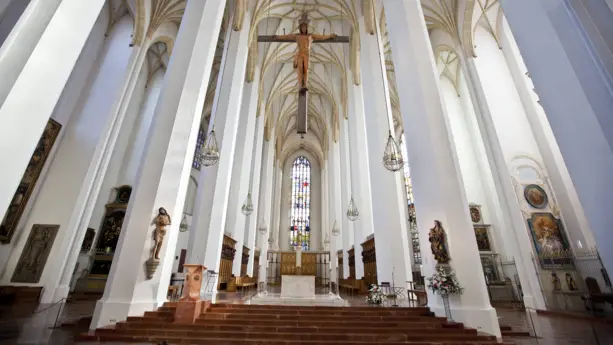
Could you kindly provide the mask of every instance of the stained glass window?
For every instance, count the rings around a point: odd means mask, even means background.
[[[290,242],[291,246],[301,246],[303,250],[309,250],[310,244],[310,218],[311,166],[309,160],[303,156],[300,156],[293,162],[291,176],[291,183],[292,187],[291,194],[290,235]]]
[[[402,155],[404,159],[404,177],[405,185],[407,196],[408,207],[409,213],[409,221],[411,240],[413,248],[413,260],[415,264],[421,264],[421,257],[419,239],[416,220],[415,215],[415,210],[413,200],[412,185],[410,175],[409,165],[408,160],[408,154],[407,149],[405,143],[405,137],[404,132],[401,136],[401,141],[400,143]]]
[[[204,130],[201,126],[198,133],[196,148],[192,166],[195,169],[199,170],[201,169],[201,165],[197,159],[196,158],[201,152],[202,149],[205,143],[205,132]]]

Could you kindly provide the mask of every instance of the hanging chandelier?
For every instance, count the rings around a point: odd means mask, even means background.
[[[354,221],[358,219],[359,215],[359,212],[356,206],[352,195],[347,210],[347,217],[350,221]]]
[[[212,129],[202,150],[204,152],[199,152],[196,158],[198,163],[207,167],[215,165],[219,160],[220,155],[214,129]]]
[[[259,231],[262,235],[266,234],[267,230],[266,224],[265,224],[263,219],[260,219],[259,225],[258,228]]]
[[[180,232],[184,232],[188,231],[189,227],[188,223],[187,222],[186,214],[184,213],[183,212],[183,217],[179,226],[179,230]]]
[[[384,153],[383,159],[383,163],[386,169],[390,171],[394,172],[398,171],[403,168],[403,160],[400,148],[398,144],[393,137],[390,130]]]
[[[332,233],[334,236],[338,236],[340,233],[340,229],[338,228],[336,220],[335,221],[332,229]]]
[[[245,215],[247,216],[252,214],[253,212],[254,207],[252,201],[251,193],[249,192],[245,201],[243,205],[242,204],[241,212]]]

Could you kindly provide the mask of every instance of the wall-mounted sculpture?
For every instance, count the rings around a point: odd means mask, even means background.
[[[430,229],[429,236],[429,241],[431,244],[431,250],[434,257],[438,264],[447,264],[451,261],[447,245],[446,233],[442,226],[441,222],[439,220],[435,220],[435,226]]]
[[[160,262],[160,254],[164,239],[167,232],[167,226],[171,224],[171,219],[168,214],[165,208],[160,207],[158,211],[158,215],[154,219],[153,223],[155,226],[153,233],[153,238],[154,244],[152,248],[150,258],[146,262],[146,270],[147,278],[151,280]]]

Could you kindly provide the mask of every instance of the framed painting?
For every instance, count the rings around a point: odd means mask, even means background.
[[[556,218],[550,213],[533,213],[530,219],[527,220],[536,253],[543,268],[555,266],[562,267],[574,267],[573,259],[570,251],[570,247],[564,232],[561,220]]]
[[[478,247],[479,252],[491,252],[492,250],[489,234],[488,228],[487,226],[483,226],[475,225],[474,227],[475,235]]]
[[[9,244],[26,207],[48,157],[60,131],[61,125],[50,118],[28,164],[11,202],[7,210],[4,218],[0,224],[0,242],[4,244]]]
[[[59,229],[59,225],[48,225],[34,224],[30,233],[28,239],[20,257],[12,277],[11,282],[18,283],[38,283],[41,277],[56,236]]]
[[[531,184],[524,187],[524,197],[529,205],[537,209],[544,209],[548,204],[548,197],[546,193],[543,188],[535,184]]]

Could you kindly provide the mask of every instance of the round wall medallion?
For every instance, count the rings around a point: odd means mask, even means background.
[[[478,207],[472,206],[469,209],[471,217],[472,222],[475,223],[479,223],[481,220],[481,215],[480,210]]]
[[[524,196],[529,205],[535,208],[540,209],[545,208],[548,204],[548,198],[546,193],[543,188],[535,184],[531,184],[526,186],[524,190]]]

